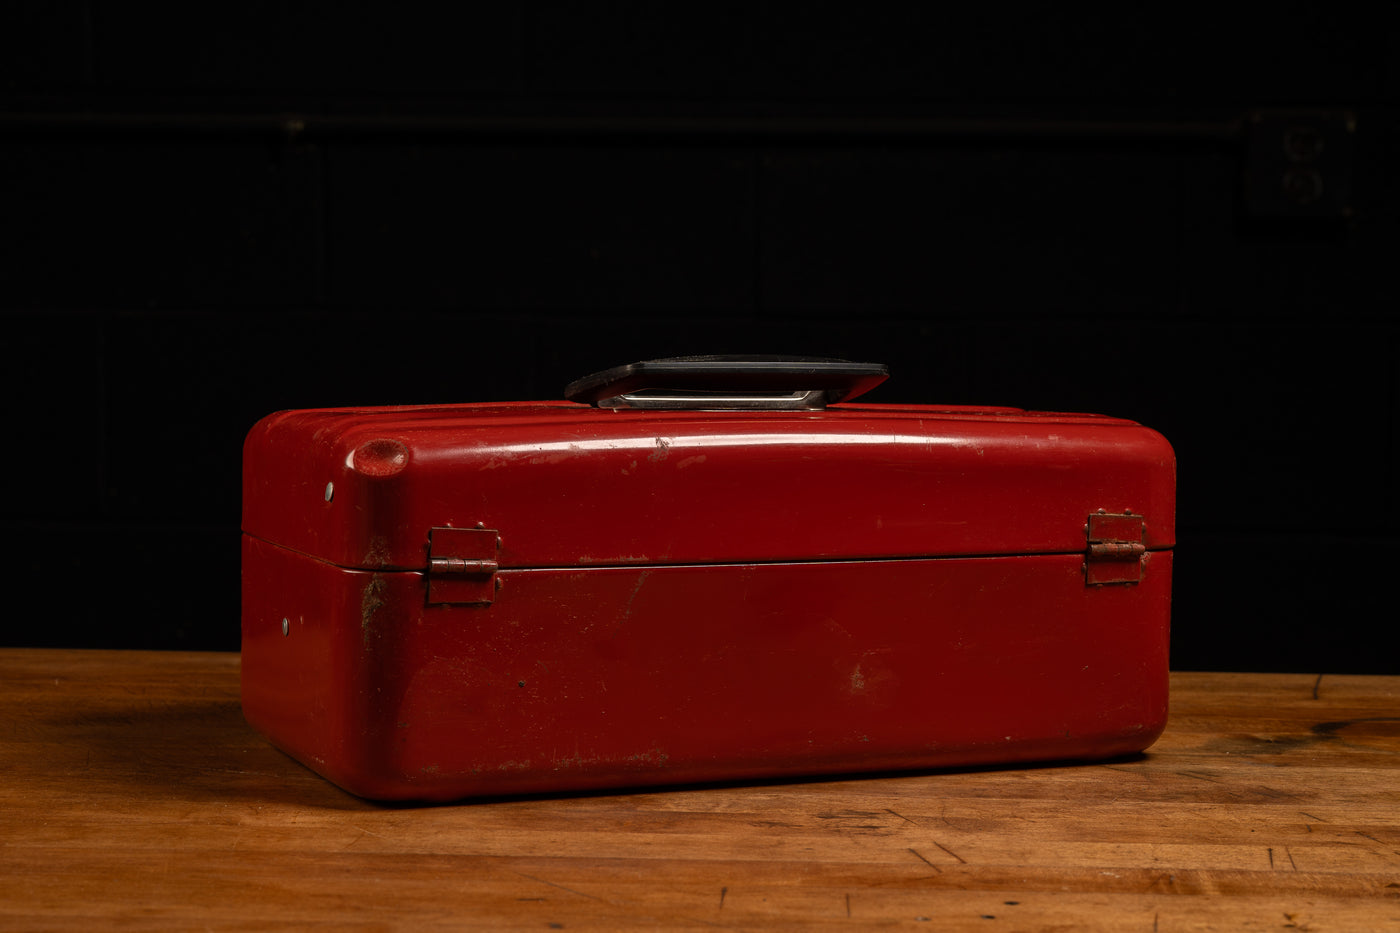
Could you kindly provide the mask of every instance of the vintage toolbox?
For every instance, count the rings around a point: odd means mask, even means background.
[[[854,397],[885,377],[883,367],[830,361],[701,358],[633,364],[574,383],[568,401],[289,411],[269,415],[251,430],[244,449],[242,698],[247,719],[287,753],[354,794],[377,799],[446,800],[472,796],[1118,756],[1147,748],[1165,725],[1175,482],[1175,456],[1161,435],[1130,421],[1094,415],[929,405],[860,404]]]

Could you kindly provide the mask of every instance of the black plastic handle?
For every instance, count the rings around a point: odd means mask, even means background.
[[[584,377],[565,387],[565,398],[607,408],[742,410],[791,410],[816,409],[863,394],[889,378],[886,365],[823,358],[780,356],[695,356],[637,362]]]

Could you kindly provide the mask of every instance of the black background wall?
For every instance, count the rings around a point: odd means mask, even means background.
[[[887,362],[895,375],[873,400],[990,404],[1114,413],[1153,425],[1175,443],[1181,470],[1173,664],[1183,668],[1397,672],[1392,556],[1397,546],[1397,210],[1400,206],[1400,31],[1320,4],[1273,4],[1267,13],[1091,15],[913,3],[834,13],[769,3],[456,5],[437,12],[244,2],[141,8],[98,0],[31,0],[0,12],[0,282],[4,415],[0,644],[235,649],[238,644],[239,457],[243,434],[260,415],[285,407],[555,397],[570,378],[625,361],[696,352],[805,352]]]

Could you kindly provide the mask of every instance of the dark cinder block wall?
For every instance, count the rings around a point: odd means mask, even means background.
[[[895,376],[873,399],[1098,411],[1141,420],[1169,436],[1181,461],[1173,664],[1193,668],[1397,673],[1400,648],[1387,560],[1397,547],[1397,210],[1400,206],[1400,34],[1392,22],[1313,3],[1199,17],[905,3],[833,12],[777,3],[453,5],[434,12],[241,2],[138,10],[97,0],[22,0],[0,12],[0,336],[6,433],[0,555],[9,577],[0,644],[237,649],[239,464],[242,436],[261,414],[287,407],[553,397],[575,376],[631,360],[700,352],[808,353],[888,362]]]

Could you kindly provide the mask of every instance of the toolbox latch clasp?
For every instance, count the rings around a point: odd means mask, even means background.
[[[498,584],[496,576],[499,566],[500,537],[495,529],[477,528],[432,527],[429,534],[429,555],[427,576],[427,601],[430,605],[453,604],[489,604],[493,601]]]
[[[1086,585],[1097,585],[1140,582],[1146,547],[1144,543],[1145,525],[1143,517],[1129,512],[1111,514],[1101,510],[1089,515],[1086,525],[1088,544],[1084,565]]]

